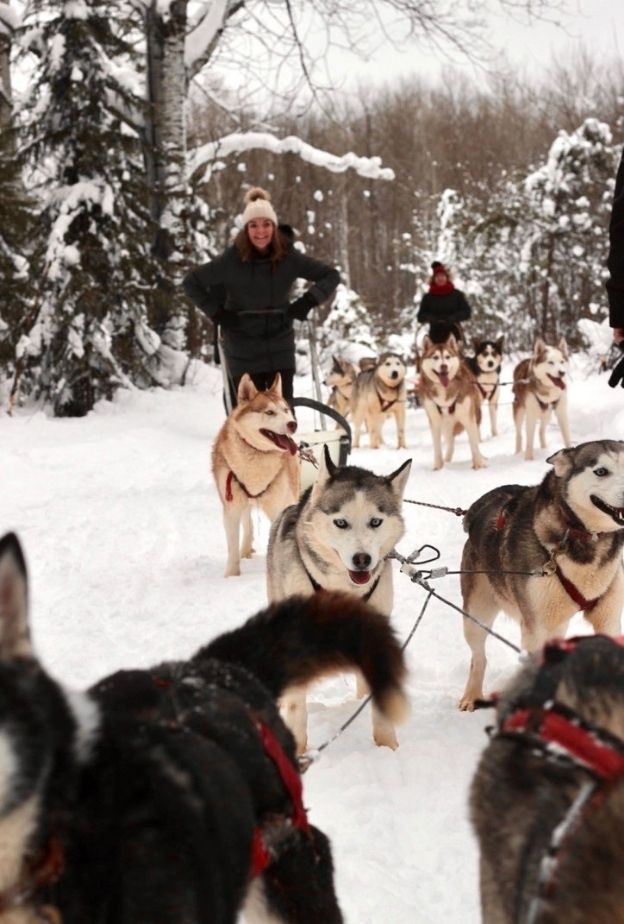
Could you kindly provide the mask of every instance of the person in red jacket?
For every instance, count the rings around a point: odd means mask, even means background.
[[[434,261],[431,266],[432,274],[429,283],[429,291],[422,297],[417,317],[418,322],[428,322],[430,326],[429,335],[434,343],[444,343],[451,333],[461,343],[463,339],[463,334],[460,322],[467,320],[471,317],[471,308],[463,292],[455,288],[447,269],[440,261]]]

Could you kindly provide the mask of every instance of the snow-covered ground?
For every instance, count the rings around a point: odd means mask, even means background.
[[[238,623],[265,604],[264,553],[269,524],[259,515],[255,518],[258,554],[237,578],[224,579],[225,545],[219,502],[209,474],[210,446],[222,419],[220,378],[214,368],[196,367],[194,383],[182,390],[122,393],[115,402],[101,404],[83,420],[55,420],[32,410],[0,418],[0,529],[16,529],[24,544],[30,568],[35,644],[50,672],[71,686],[83,686],[122,666],[143,666],[164,658],[186,656],[208,639]],[[398,752],[375,748],[370,739],[370,717],[364,713],[327,751],[305,776],[305,800],[314,822],[328,833],[333,843],[339,898],[349,924],[473,924],[478,921],[477,851],[467,818],[467,791],[491,718],[488,713],[462,714],[456,709],[470,660],[459,615],[434,599],[408,649],[411,719],[401,730]],[[457,440],[456,461],[439,473],[431,471],[432,451],[424,411],[408,410],[408,450],[356,450],[350,460],[380,473],[388,473],[409,456],[414,462],[406,497],[465,508],[486,490],[503,483],[537,483],[546,470],[544,450],[530,464],[514,456],[510,388],[504,388],[500,413],[501,436],[483,441],[489,468],[472,472],[465,435]],[[574,371],[569,394],[573,439],[624,438],[624,392],[607,388],[605,376],[585,378],[580,364]],[[441,548],[443,564],[458,568],[463,539],[461,522],[451,514],[405,505],[406,535],[399,548],[405,553],[428,541]],[[313,693],[310,742],[319,745],[349,716],[354,706],[354,684],[348,676],[324,682]],[[424,592],[397,572],[394,622],[401,638],[407,635],[423,602]],[[514,652],[490,639],[488,688],[500,687],[516,667]],[[436,582],[437,590],[460,604],[458,578],[450,576]],[[518,643],[516,626],[500,617],[496,628]],[[550,452],[561,445],[555,425],[549,429]],[[387,423],[386,443],[394,443],[392,425]],[[299,381],[299,394],[310,394],[306,382]],[[579,617],[574,630],[584,630]]]

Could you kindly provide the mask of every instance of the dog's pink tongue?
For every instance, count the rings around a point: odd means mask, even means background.
[[[441,383],[445,388],[448,387],[449,383],[449,378],[448,374],[444,373],[439,373],[439,378]]]
[[[348,572],[351,579],[355,583],[361,585],[366,584],[370,579],[370,571],[357,571],[349,570]]]
[[[287,434],[274,434],[274,438],[276,443],[281,449],[288,450],[291,455],[296,455],[298,451],[298,446]]]
[[[565,382],[562,378],[550,376],[554,384],[559,388],[563,390],[565,390],[566,386]]]

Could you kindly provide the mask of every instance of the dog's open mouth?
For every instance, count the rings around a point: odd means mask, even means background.
[[[593,504],[599,509],[611,517],[617,525],[624,527],[624,507],[614,507],[595,495],[591,495],[590,498]]]
[[[286,434],[280,434],[261,427],[260,432],[264,436],[270,440],[282,451],[288,451],[292,455],[296,455],[298,451],[298,445]]]
[[[548,374],[548,376],[551,380],[555,386],[564,391],[566,387],[565,382],[562,377],[558,377]]]
[[[371,577],[371,571],[362,571],[348,570],[349,576],[353,583],[360,585],[368,583]]]
[[[450,380],[448,372],[444,371],[439,372],[434,370],[444,388],[448,387]]]

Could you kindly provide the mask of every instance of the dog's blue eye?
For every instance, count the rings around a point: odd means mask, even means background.
[[[378,528],[382,523],[383,522],[381,518],[375,517],[370,520],[369,525],[370,527],[374,528]]]
[[[608,470],[604,467],[598,467],[598,468],[594,470],[594,474],[598,476],[599,477],[603,477],[609,474],[609,470]]]
[[[340,529],[345,529],[348,527],[348,523],[345,519],[341,518],[338,518],[333,521],[335,526]]]

